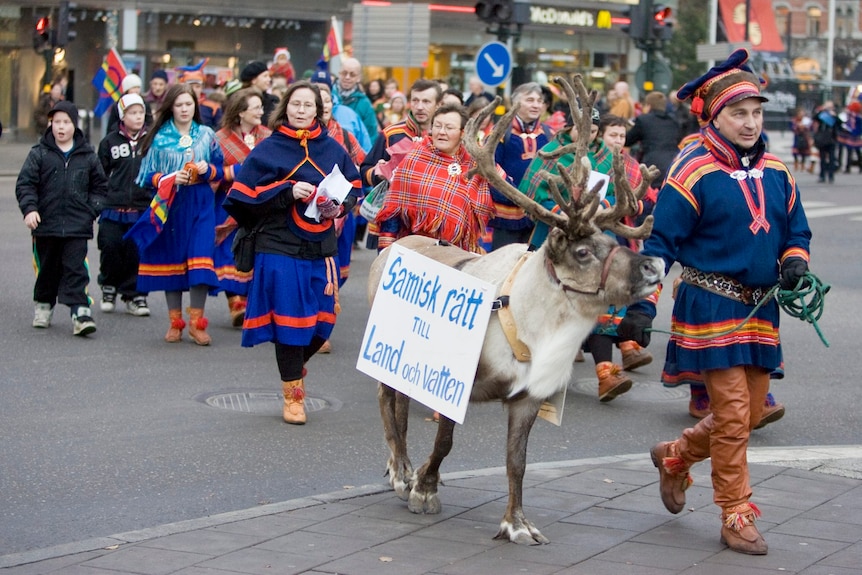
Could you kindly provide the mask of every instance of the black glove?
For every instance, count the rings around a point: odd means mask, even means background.
[[[634,341],[639,345],[643,347],[648,347],[650,340],[650,332],[646,330],[652,327],[652,318],[648,315],[644,313],[636,311],[627,311],[617,328],[617,335],[621,341]]]
[[[789,257],[781,264],[780,271],[780,288],[783,290],[793,290],[804,276],[808,269],[807,263],[804,259],[796,257]],[[810,282],[805,279],[800,287],[805,288],[810,287]]]

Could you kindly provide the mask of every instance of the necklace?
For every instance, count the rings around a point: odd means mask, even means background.
[[[249,149],[253,149],[255,146],[255,140],[254,136],[250,133],[243,135],[243,140],[245,144]]]

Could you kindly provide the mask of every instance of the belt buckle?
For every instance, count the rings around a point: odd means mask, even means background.
[[[741,295],[745,303],[751,305],[757,305],[763,297],[763,293],[762,288],[758,287],[758,288],[743,287],[741,291]]]

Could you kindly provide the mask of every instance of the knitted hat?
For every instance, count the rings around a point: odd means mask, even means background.
[[[242,82],[237,79],[232,79],[226,83],[224,90],[225,95],[229,96],[242,88]]]
[[[286,56],[286,58],[289,62],[291,59],[290,53],[286,47],[277,47],[274,53],[273,62],[277,61],[280,55]]]
[[[49,119],[53,117],[56,112],[65,112],[70,118],[72,123],[77,127],[78,121],[78,110],[74,103],[66,100],[61,100],[55,104],[48,114]]]
[[[310,82],[327,86],[331,90],[332,84],[331,79],[329,73],[323,70],[316,70],[309,79]]]
[[[131,106],[138,105],[145,109],[146,109],[143,98],[137,94],[126,94],[120,98],[117,104],[120,120],[124,119],[126,112]]]
[[[244,83],[249,83],[263,73],[268,71],[267,65],[261,61],[252,61],[243,68],[240,75],[240,80]]]
[[[130,90],[134,88],[142,88],[142,79],[136,74],[127,74],[123,79],[121,83],[121,92],[125,94]]]
[[[168,76],[166,71],[161,69],[158,69],[153,72],[151,76],[151,80],[154,79],[160,79],[166,82],[168,82]]]
[[[761,95],[761,87],[764,83],[752,70],[746,63],[750,55],[746,49],[738,49],[724,62],[710,69],[706,74],[684,85],[677,93],[677,98],[682,101],[692,97],[691,112],[698,115],[705,120],[711,120],[716,117],[725,106],[750,98],[756,98],[763,102],[769,99]]]

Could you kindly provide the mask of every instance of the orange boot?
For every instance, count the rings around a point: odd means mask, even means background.
[[[228,302],[230,313],[232,327],[242,327],[247,303],[247,298],[244,296],[237,295],[228,297]]]
[[[760,510],[753,504],[749,502],[723,510],[721,517],[723,523],[720,541],[734,551],[745,554],[754,555],[766,555],[769,547],[755,525],[756,517],[760,517]]]
[[[601,402],[607,402],[628,391],[631,387],[633,383],[631,379],[622,373],[622,369],[617,365],[607,361],[596,364],[596,373],[599,379],[598,384],[598,395]]]
[[[170,326],[164,338],[166,342],[175,343],[182,340],[182,330],[186,327],[186,323],[183,318],[181,309],[169,309]]]
[[[618,346],[622,353],[622,366],[624,371],[630,371],[649,364],[653,361],[653,357],[649,352],[634,341],[621,341]]]
[[[302,379],[282,382],[284,398],[283,413],[283,418],[285,422],[290,424],[301,425],[305,424],[307,420],[304,408],[305,391],[304,384]]]
[[[189,320],[189,334],[196,344],[202,346],[208,346],[211,342],[211,338],[206,331],[208,324],[207,318],[203,317],[204,310],[200,308],[188,308]]]

